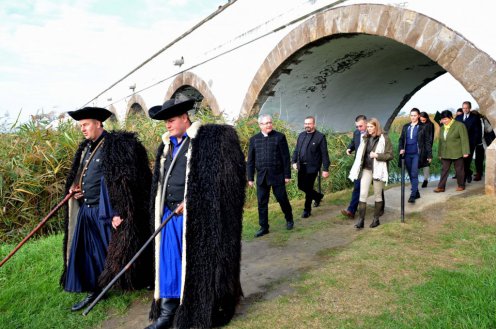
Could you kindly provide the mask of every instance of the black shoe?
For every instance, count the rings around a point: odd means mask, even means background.
[[[294,222],[292,221],[288,222],[286,224],[286,229],[288,230],[292,230],[294,226]]]
[[[472,175],[468,175],[466,178],[466,182],[469,183],[473,182],[472,181]]]
[[[424,180],[422,184],[422,188],[426,188],[428,184],[428,181],[426,180]]]
[[[78,311],[82,309],[91,303],[98,297],[99,293],[100,292],[94,292],[90,293],[81,301],[75,304],[71,307],[71,311]]]
[[[371,223],[369,227],[372,228],[374,228],[380,225],[380,223],[379,218],[374,218],[372,223]]]
[[[417,191],[415,197],[415,199],[419,199],[420,198],[420,194],[419,191]]]
[[[317,198],[314,202],[314,207],[319,207],[322,200],[324,196],[324,194],[320,194],[318,200]]]
[[[303,218],[307,218],[311,216],[311,211],[304,210],[301,217]]]
[[[260,237],[269,233],[269,230],[268,229],[260,228],[256,233],[254,237],[256,237],[254,238]]]
[[[415,203],[416,198],[414,196],[410,196],[408,200],[408,203]]]
[[[360,218],[354,226],[357,229],[363,229],[364,227],[364,218]]]

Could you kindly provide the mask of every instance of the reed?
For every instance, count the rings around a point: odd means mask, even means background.
[[[76,124],[72,121],[61,121],[56,129],[49,128],[48,123],[41,120],[33,120],[1,134],[0,143],[0,242],[15,242],[24,236],[63,198],[65,181],[74,154],[78,145],[83,139]],[[347,156],[345,151],[352,137],[351,133],[339,134],[329,130],[323,130],[327,138],[329,155],[331,159],[330,177],[321,181],[322,192],[326,194],[351,187],[352,183],[347,177],[353,162],[354,156]],[[142,115],[130,115],[125,122],[109,122],[104,124],[107,130],[120,130],[135,131],[147,150],[150,166],[153,166],[156,150],[166,129],[165,124],[161,121],[152,120]],[[240,118],[234,125],[238,133],[243,153],[247,154],[250,137],[259,132],[257,117]],[[291,155],[294,150],[298,134],[284,121],[274,116],[274,129],[286,135]],[[209,123],[226,123],[224,116],[214,116],[208,108],[201,108],[191,119]],[[396,154],[399,134],[402,126],[408,118],[398,117],[393,123],[389,132]],[[41,230],[39,234],[48,234],[61,231],[62,225],[62,211]],[[302,199],[305,195],[296,187],[297,173],[292,169],[292,182],[286,186],[290,200]],[[389,165],[391,182],[399,181],[400,170],[398,166],[398,156]],[[256,205],[256,189],[247,189],[247,207]],[[432,173],[439,172],[439,162],[436,157],[437,153],[437,141],[434,146],[434,162],[431,169]]]

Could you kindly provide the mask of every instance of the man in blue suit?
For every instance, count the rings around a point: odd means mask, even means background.
[[[482,143],[482,126],[480,120],[477,116],[470,114],[471,108],[471,101],[465,101],[462,105],[463,114],[456,117],[456,120],[465,124],[468,133],[470,149],[470,153],[468,157],[464,158],[464,163],[465,181],[471,184],[473,171],[470,168],[475,149],[477,145]]]
[[[367,117],[364,115],[358,115],[355,120],[355,125],[356,129],[353,134],[353,138],[348,146],[346,151],[347,155],[351,155],[355,151],[357,150],[363,137],[367,132],[366,128],[367,124]],[[360,179],[354,180],[354,186],[350,203],[347,209],[341,210],[341,213],[348,218],[353,219],[355,215],[358,206],[360,190]]]

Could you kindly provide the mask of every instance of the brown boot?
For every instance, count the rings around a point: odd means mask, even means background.
[[[373,228],[379,226],[380,224],[379,218],[381,215],[382,210],[383,206],[383,202],[381,201],[379,202],[375,202],[374,214],[374,218],[372,223],[370,224],[370,228]]]
[[[358,209],[359,218],[355,225],[354,226],[355,228],[360,229],[364,228],[364,222],[366,211],[366,202],[359,202],[357,211]]]

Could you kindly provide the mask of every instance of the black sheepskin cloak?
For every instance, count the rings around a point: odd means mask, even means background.
[[[115,231],[113,228],[104,269],[99,278],[99,286],[103,288],[119,273],[152,234],[151,226],[149,224],[149,202],[150,198],[151,174],[146,150],[134,133],[121,131],[107,133],[102,148],[102,169],[112,208],[119,214],[123,221]],[[153,259],[152,248],[148,248],[137,260],[135,264],[115,283],[118,288],[128,290],[139,289],[149,285],[153,282],[153,274],[151,270]],[[63,249],[64,270],[60,282],[63,287],[67,269],[69,241],[69,225],[77,220],[77,211],[71,210],[71,206],[78,202],[72,199],[66,210]],[[80,144],[75,156],[65,187],[67,194],[74,181],[83,155],[90,141],[86,140]]]
[[[245,161],[236,132],[232,126],[211,124],[200,126],[194,122],[187,132],[191,139],[189,152],[185,197],[185,210],[184,214],[185,226],[183,241],[183,286],[181,301],[174,320],[174,328],[208,328],[227,324],[233,316],[242,295],[240,280],[241,242],[243,205],[245,200],[246,176]],[[155,211],[155,198],[158,188],[161,169],[160,161],[164,154],[164,143],[158,149],[152,187],[151,213]],[[153,300],[150,320],[155,320],[158,315],[158,299]],[[151,216],[155,225],[161,222]],[[159,295],[157,282],[155,296]],[[167,133],[163,138],[166,143],[168,139]]]

